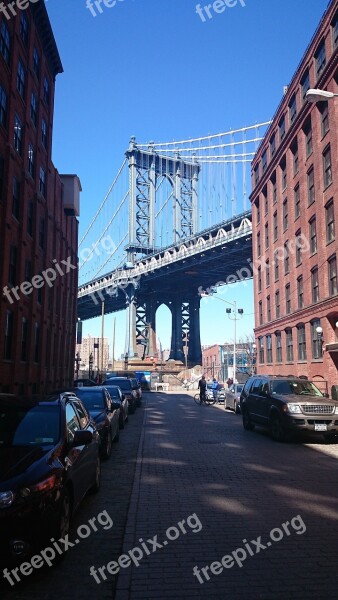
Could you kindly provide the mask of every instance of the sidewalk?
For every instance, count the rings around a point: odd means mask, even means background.
[[[188,600],[195,598],[246,600],[322,600],[337,599],[337,567],[338,541],[336,531],[338,519],[338,478],[336,458],[316,452],[302,444],[276,444],[264,432],[244,432],[240,417],[218,407],[197,406],[188,394],[148,394],[133,489],[123,547],[124,554],[138,547],[139,566],[133,565],[119,571],[115,600],[180,599]],[[222,567],[221,558],[245,547],[248,542],[245,558]],[[281,540],[270,542],[270,531],[279,529],[282,535]],[[150,552],[155,535],[160,546]],[[289,522],[289,534],[281,525]],[[185,534],[178,524],[184,520]],[[199,578],[193,572],[194,566],[198,567]],[[257,541],[261,536],[261,547]]]

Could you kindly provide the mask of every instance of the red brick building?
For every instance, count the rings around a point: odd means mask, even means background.
[[[2,294],[0,301],[0,392],[36,393],[71,384],[73,376],[74,366],[77,287],[77,247],[78,225],[77,220],[80,184],[76,175],[59,176],[51,160],[55,76],[63,70],[44,2],[30,3],[26,10],[17,10],[18,15],[7,18],[4,10],[0,16],[0,279]]]
[[[330,4],[286,92],[252,164],[253,190],[251,196],[253,215],[253,252],[255,269],[254,282],[256,337],[258,356],[257,373],[306,375],[327,382],[329,391],[332,385],[338,384],[338,297],[337,268],[338,224],[338,97],[315,104],[308,103],[305,94],[310,87],[338,93],[338,1],[334,0]],[[322,334],[317,332],[317,327],[322,328]]]

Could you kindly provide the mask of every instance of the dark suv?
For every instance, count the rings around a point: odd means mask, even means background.
[[[281,441],[286,440],[289,434],[294,431],[306,430],[323,434],[327,441],[338,441],[338,402],[330,399],[323,395],[313,382],[305,379],[292,377],[264,376],[257,375],[250,378],[246,383],[241,394],[240,401],[244,428],[249,431],[254,429],[255,424],[268,427],[274,440]]]

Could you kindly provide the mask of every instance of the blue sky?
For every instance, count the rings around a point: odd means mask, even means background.
[[[121,163],[131,135],[135,135],[140,142],[182,139],[201,136],[242,127],[269,120],[273,115],[282,97],[283,86],[288,84],[328,4],[328,0],[246,0],[203,22],[196,12],[196,0],[118,0],[113,8],[102,6],[102,13],[94,17],[86,7],[86,0],[48,0],[46,4],[65,71],[57,77],[55,105],[53,159],[60,172],[78,173],[82,183],[80,234],[84,232],[94,213],[94,208],[101,202]],[[231,340],[233,325],[226,319],[225,304],[210,299],[202,301],[201,320],[202,344]],[[252,284],[222,290],[221,298],[237,302],[244,310],[244,317],[238,325],[239,336],[252,331],[254,325]],[[164,313],[159,311],[158,330],[164,348],[169,345],[170,325]],[[117,354],[124,350],[124,314],[117,314]],[[84,324],[84,334],[100,335],[100,324],[95,319]],[[106,318],[106,333],[111,339],[113,317]],[[202,0],[201,8],[210,3]]]

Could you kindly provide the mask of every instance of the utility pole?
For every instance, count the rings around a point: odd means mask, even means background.
[[[113,342],[112,359],[112,369],[114,372],[115,366],[115,342],[116,324],[116,317],[114,317],[113,334]]]
[[[103,373],[104,355],[103,349],[104,347],[104,311],[105,303],[106,302],[102,301],[101,321],[101,365],[100,369],[101,373],[101,378]]]

